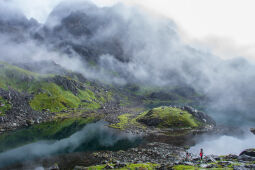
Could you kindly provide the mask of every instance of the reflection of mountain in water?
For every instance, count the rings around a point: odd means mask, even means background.
[[[106,124],[102,122],[96,122],[98,123],[93,123],[85,126],[82,130],[75,133],[69,137],[58,141],[43,141],[30,144],[14,149],[1,153],[0,154],[0,168],[9,164],[26,160],[33,159],[63,153],[68,153],[86,151],[109,150],[124,150],[133,147],[137,146],[141,141],[141,139],[137,137],[132,135],[122,134],[112,129],[107,128]]]

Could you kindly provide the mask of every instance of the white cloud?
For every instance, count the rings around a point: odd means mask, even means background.
[[[255,43],[255,24],[252,19],[255,15],[255,11],[253,8],[255,5],[255,0],[175,0],[141,0],[137,1],[133,0],[91,0],[100,6],[108,6],[120,2],[135,4],[139,4],[156,12],[171,18],[177,23],[181,34],[186,41],[190,43],[197,43],[205,45],[213,50],[215,54],[222,56],[225,58],[240,56],[244,56],[247,58],[255,60],[255,49],[254,45]],[[44,23],[48,15],[51,11],[61,0],[9,0],[14,6],[20,8],[28,18],[33,17]]]
[[[28,18],[32,18],[31,17],[35,18],[40,22],[44,22],[51,11],[56,5],[62,1],[63,0],[8,0],[6,2],[15,7],[20,9]]]

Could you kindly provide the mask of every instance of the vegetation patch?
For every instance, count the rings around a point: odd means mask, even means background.
[[[52,112],[59,112],[65,110],[79,108],[85,108],[88,110],[92,110],[99,109],[103,103],[104,103],[112,99],[112,93],[105,93],[104,90],[98,89],[99,93],[94,93],[90,88],[82,89],[78,89],[78,95],[74,94],[69,90],[65,90],[62,86],[48,80],[55,76],[51,74],[42,74],[36,73],[8,64],[9,63],[0,62],[0,88],[7,90],[10,88],[20,92],[25,92],[29,93],[34,94],[34,98],[30,101],[30,105],[32,109],[40,111],[45,110]],[[95,88],[92,86],[88,85],[88,87]],[[1,108],[6,109],[7,108]]]
[[[104,103],[104,100],[102,96],[98,97],[90,90],[89,89],[83,90],[79,90],[79,94],[77,96],[72,93],[72,92],[64,90],[63,88],[59,86],[54,83],[40,83],[40,86],[38,94],[37,93],[34,97],[32,101],[31,99],[30,106],[35,110],[47,110],[47,109],[52,112],[59,112],[65,110],[77,108],[85,108],[88,110],[93,110],[98,109],[100,108],[102,103]]]
[[[54,76],[52,75],[40,74],[32,72],[29,71],[3,62],[0,62],[0,88],[7,89],[10,87],[20,92],[24,91],[28,91],[27,92],[32,88],[36,87],[38,85],[37,83],[39,79],[47,77]]]
[[[181,109],[172,107],[167,107],[164,106],[156,108],[150,110],[143,114],[143,116],[138,119],[138,121],[150,126],[155,126],[161,128],[194,128],[199,127],[200,123],[189,113],[188,112]]]
[[[2,96],[0,96],[0,116],[4,116],[6,111],[9,111],[7,110],[11,109],[11,104],[10,106],[9,102],[2,98]]]
[[[126,170],[131,170],[142,169],[153,170],[160,165],[156,164],[150,163],[140,163],[138,164],[127,164],[125,167],[121,168],[115,168],[113,169]],[[86,169],[91,170],[100,170],[104,169],[108,166],[114,167],[116,165],[114,164],[105,164],[103,165],[91,166]]]
[[[146,128],[146,127],[138,122],[137,123],[137,119],[138,119],[144,116],[145,112],[140,113],[137,117],[136,115],[134,118],[134,115],[127,113],[128,114],[123,114],[119,116],[118,115],[119,123],[109,125],[109,127],[115,128],[117,129],[124,130],[132,127],[141,128],[143,129]]]
[[[120,123],[109,125],[109,127],[115,128],[123,130],[129,125],[130,119],[129,117],[133,115],[130,114],[125,114],[118,116],[119,122]]]
[[[77,108],[79,104],[80,101],[78,97],[77,97],[69,91],[66,91],[64,90],[60,87],[53,83],[41,83],[40,86],[41,86],[40,91],[37,95],[35,95],[33,99],[30,103],[31,108],[35,110],[40,110],[40,111],[48,109],[52,112],[58,112],[64,110],[65,110],[68,108]]]

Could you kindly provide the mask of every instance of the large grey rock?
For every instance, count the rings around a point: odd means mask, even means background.
[[[158,126],[162,121],[162,119],[156,118],[151,118],[147,119],[149,118],[143,118],[145,119],[142,118],[138,120],[139,122],[143,123],[148,126]]]
[[[188,112],[194,116],[197,120],[206,124],[207,124],[215,126],[216,124],[216,122],[209,116],[203,112],[199,111],[198,111],[195,109],[189,106],[184,106],[182,109]]]
[[[251,131],[254,135],[255,133],[255,128],[250,128],[250,133]]]
[[[240,155],[240,156],[244,155],[248,156],[253,157],[255,158],[255,149],[253,148],[251,149],[247,149],[241,152]]]

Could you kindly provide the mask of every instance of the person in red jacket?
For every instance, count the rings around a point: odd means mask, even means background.
[[[200,152],[200,158],[202,161],[203,157],[203,149],[201,147]]]

